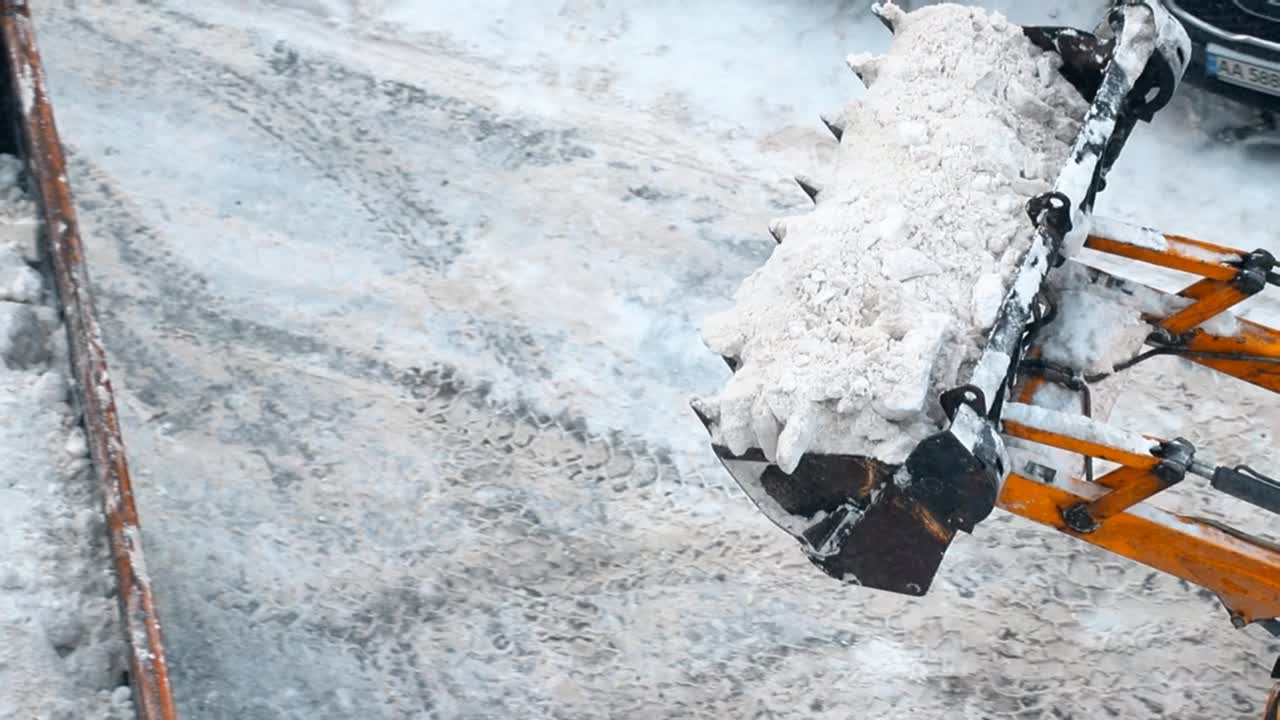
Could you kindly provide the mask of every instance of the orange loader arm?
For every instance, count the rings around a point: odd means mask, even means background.
[[[997,507],[1208,589],[1221,598],[1237,628],[1259,621],[1275,633],[1280,627],[1280,545],[1207,519],[1178,515],[1158,509],[1145,501],[1191,474],[1208,478],[1214,487],[1280,514],[1280,484],[1247,467],[1212,467],[1196,459],[1190,443],[1181,439],[1165,440],[1071,419],[1053,411],[1020,404],[1008,405],[1001,430],[1007,436],[1075,453],[1084,457],[1090,476],[1093,458],[1117,464],[1118,468],[1097,478],[1038,478],[1015,467],[998,494]],[[1271,256],[1263,250],[1249,253],[1175,235],[1163,235],[1163,243],[1142,242],[1136,234],[1155,231],[1132,229],[1115,237],[1091,235],[1085,245],[1096,251],[1198,275],[1200,279],[1177,294],[1194,301],[1165,318],[1150,318],[1158,328],[1147,341],[1153,347],[1134,360],[1171,353],[1273,392],[1280,392],[1280,331],[1239,318],[1237,335],[1223,338],[1197,327],[1271,285],[1280,285]],[[1042,383],[1054,381],[1051,374],[1042,371],[1020,377],[1015,398],[1028,404]],[[1267,701],[1264,720],[1280,720],[1280,688],[1278,684]],[[1280,661],[1271,676],[1280,680]],[[1028,357],[1038,356],[1033,344]],[[1071,383],[1059,374],[1058,382]]]

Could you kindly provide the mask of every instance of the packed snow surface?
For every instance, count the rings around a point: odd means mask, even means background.
[[[849,64],[869,88],[843,115],[844,132],[833,178],[818,195],[816,211],[775,224],[783,241],[763,267],[744,281],[730,309],[707,319],[703,338],[712,350],[741,364],[720,395],[701,405],[719,423],[717,439],[738,454],[755,445],[789,473],[808,449],[871,455],[890,462],[902,461],[916,442],[936,429],[942,417],[935,398],[971,370],[1032,236],[1025,201],[1049,189],[1088,106],[1058,72],[1058,56],[1041,52],[1000,14],[946,3],[906,14],[889,5],[897,30],[886,56],[850,56]]]
[[[70,406],[65,372],[67,358],[61,325],[45,291],[41,275],[34,270],[35,207],[19,187],[20,160],[0,155],[0,556],[0,720],[106,719],[134,717],[127,687],[118,687],[124,665],[114,586],[99,502],[90,477],[87,442]]]

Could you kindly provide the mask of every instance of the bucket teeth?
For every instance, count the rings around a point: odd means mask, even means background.
[[[719,424],[720,418],[719,402],[717,398],[696,398],[691,398],[690,405],[693,411],[709,432],[712,431],[714,427]]]
[[[849,55],[846,60],[848,65],[865,87],[870,87],[874,84],[883,63],[883,57],[865,53]]]
[[[794,180],[812,201],[816,204],[822,187],[807,177],[802,175],[796,175]]]
[[[893,2],[882,3],[877,2],[872,4],[871,11],[890,32],[895,34],[900,30],[905,19],[906,13]]]
[[[845,128],[845,124],[843,120],[837,116],[832,116],[825,114],[819,116],[823,123],[835,138],[837,142],[841,141]]]
[[[770,233],[778,244],[781,244],[785,238],[787,233],[787,221],[783,217],[769,221],[768,228]]]

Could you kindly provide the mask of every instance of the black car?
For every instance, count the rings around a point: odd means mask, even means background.
[[[1280,110],[1280,0],[1161,0],[1171,13],[1183,24],[1193,44],[1193,59],[1183,79],[1188,82],[1255,108],[1272,112]]]

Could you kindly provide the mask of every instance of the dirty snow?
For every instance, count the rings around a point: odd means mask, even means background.
[[[0,155],[0,556],[0,720],[121,719],[134,716],[128,688],[119,686],[124,665],[113,580],[101,510],[90,476],[87,443],[70,406],[65,371],[67,360],[63,331],[38,274],[23,256],[31,257],[26,233],[34,234],[35,207],[18,186],[19,160]]]
[[[808,449],[870,455],[892,462],[903,461],[915,442],[936,429],[942,414],[933,399],[971,369],[1032,236],[1024,208],[1029,198],[1049,189],[1068,152],[1087,105],[1057,71],[1057,56],[1041,53],[1003,16],[948,3],[905,14],[893,4],[885,7],[898,28],[888,55],[854,54],[848,62],[869,89],[843,113],[844,132],[833,178],[818,196],[816,211],[776,224],[785,238],[762,268],[742,283],[731,308],[706,320],[705,339],[711,350],[741,363],[721,395],[700,405],[719,420],[718,439],[737,454],[756,446],[789,473]]]

